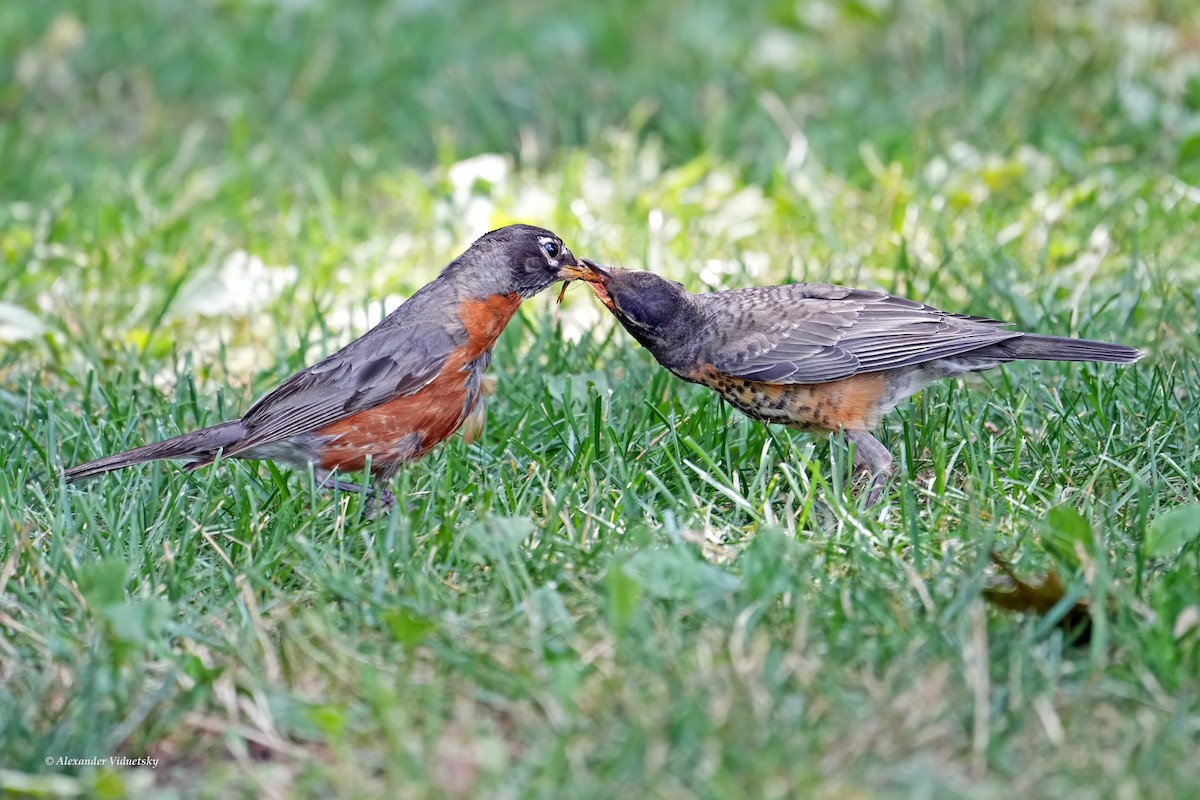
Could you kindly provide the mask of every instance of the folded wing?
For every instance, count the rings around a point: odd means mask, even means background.
[[[429,385],[445,367],[465,339],[465,334],[456,335],[446,327],[430,326],[418,314],[387,321],[337,352],[293,376],[257,401],[241,421],[248,434],[237,445],[227,450],[229,456],[262,444],[282,440],[298,434],[316,431],[339,420],[407,395],[412,395]]]
[[[1002,328],[1005,323],[990,319],[952,314],[909,300],[878,292],[820,284],[796,284],[784,286],[759,287],[702,295],[708,312],[723,320],[715,337],[703,347],[701,356],[721,372],[749,380],[768,383],[809,384],[838,380],[855,374],[900,368],[959,355],[1022,335]]]

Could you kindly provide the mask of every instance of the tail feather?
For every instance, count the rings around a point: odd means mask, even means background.
[[[993,356],[1006,361],[1024,359],[1031,360],[1134,363],[1144,355],[1143,351],[1120,344],[1047,335],[1026,333],[975,352],[970,355]]]
[[[119,453],[72,467],[64,472],[64,478],[69,483],[92,477],[107,472],[146,462],[162,459],[180,458],[202,462],[212,460],[219,449],[228,447],[244,437],[245,431],[240,420],[234,420]]]

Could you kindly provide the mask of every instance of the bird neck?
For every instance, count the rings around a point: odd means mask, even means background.
[[[625,327],[632,337],[650,352],[660,364],[670,370],[690,364],[698,354],[700,342],[698,334],[702,330],[703,314],[693,295],[682,291],[673,306],[671,315],[661,320],[650,329],[623,321]]]

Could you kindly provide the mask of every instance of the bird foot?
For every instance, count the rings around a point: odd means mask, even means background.
[[[866,507],[869,508],[875,506],[880,501],[890,473],[880,472],[875,474],[871,479],[869,486],[866,502]]]
[[[394,493],[386,489],[376,489],[372,494],[367,501],[363,512],[366,519],[373,520],[383,516],[390,512],[395,506],[397,501]]]

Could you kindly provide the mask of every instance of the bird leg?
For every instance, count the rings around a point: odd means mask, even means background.
[[[400,468],[400,463],[396,462],[378,467],[373,466],[371,470],[373,495],[368,502],[365,513],[369,519],[374,519],[387,513],[396,505],[397,499],[389,487],[392,480]]]
[[[887,480],[894,470],[892,455],[875,437],[865,430],[844,430],[844,437],[853,447],[853,468],[856,473],[862,472],[871,479],[866,504],[869,508],[878,503]]]
[[[396,503],[396,497],[387,487],[387,483],[396,471],[392,469],[382,476],[378,473],[374,473],[374,479],[371,486],[366,487],[356,482],[338,479],[334,474],[327,473],[318,481],[318,486],[325,489],[363,494],[367,499],[365,505],[365,513],[368,518],[373,519],[389,511]]]
[[[373,487],[365,487],[356,482],[338,479],[331,474],[328,474],[317,483],[320,488],[353,493],[364,493],[368,495],[373,494]]]

